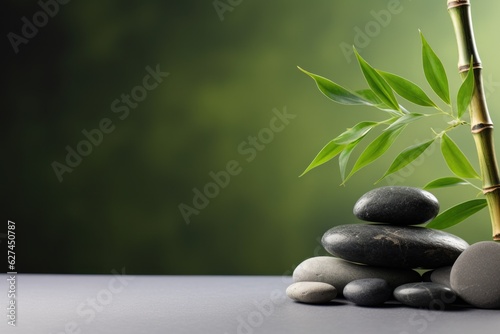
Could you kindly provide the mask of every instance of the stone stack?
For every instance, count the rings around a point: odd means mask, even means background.
[[[428,192],[417,188],[389,186],[375,189],[362,196],[354,206],[354,215],[360,219],[371,223],[344,225],[333,227],[325,233],[322,239],[322,245],[333,257],[327,256],[310,258],[301,263],[293,272],[293,291],[302,291],[302,294],[288,293],[289,297],[297,301],[310,303],[325,302],[325,295],[312,290],[314,285],[309,285],[305,292],[301,287],[300,282],[319,282],[326,283],[334,287],[337,295],[341,295],[358,305],[372,306],[381,304],[393,297],[402,303],[413,307],[442,308],[456,299],[455,295],[448,282],[450,269],[462,252],[468,248],[469,244],[457,236],[441,231],[414,226],[431,221],[439,213],[439,204],[436,198]],[[426,276],[446,277],[444,282],[422,282],[422,277],[413,269],[438,269],[446,273],[441,275],[434,273]],[[309,296],[321,295],[323,298],[314,299]],[[309,297],[301,299],[302,295]],[[321,285],[324,291],[326,286]]]

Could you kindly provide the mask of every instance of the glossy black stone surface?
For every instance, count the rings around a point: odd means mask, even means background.
[[[375,188],[363,195],[356,203],[353,210],[354,215],[362,220],[372,222],[379,222],[398,225],[415,225],[427,222],[434,218],[439,213],[439,203],[435,196],[428,192],[419,188],[395,186]]]
[[[346,285],[343,291],[343,294],[346,299],[360,306],[377,306],[382,304],[389,300],[392,296],[393,289],[390,286],[385,280],[377,278],[369,278],[365,279],[359,279],[351,282]]]
[[[393,294],[396,300],[406,305],[419,308],[425,308],[435,310],[441,310],[445,308],[447,304],[455,303],[456,295],[452,290],[444,285],[430,282],[422,282],[418,283],[410,283],[400,286],[395,289]]]
[[[468,247],[468,243],[456,236],[442,231],[418,227],[385,225],[381,224],[368,225],[364,224],[353,224],[351,225],[342,225],[332,228],[325,233],[322,239],[322,245],[331,254],[346,260],[376,266],[398,268],[422,268],[433,269],[452,265],[461,253]]]

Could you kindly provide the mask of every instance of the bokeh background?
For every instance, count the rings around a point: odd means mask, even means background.
[[[418,28],[443,60],[455,94],[461,81],[456,70],[456,45],[445,1],[329,0],[302,1],[290,0],[219,1],[219,13],[212,1],[108,0],[72,1],[59,5],[59,11],[15,52],[7,34],[22,35],[23,16],[33,23],[33,15],[42,10],[38,1],[5,0],[1,14],[4,62],[2,96],[4,224],[8,219],[17,222],[17,271],[32,273],[106,273],[123,268],[131,274],[289,274],[303,259],[324,253],[318,239],[332,226],[359,222],[352,214],[352,207],[361,194],[377,186],[392,185],[422,186],[434,178],[450,175],[437,146],[430,150],[421,162],[374,186],[375,182],[403,148],[432,137],[431,126],[438,130],[445,126],[439,116],[409,127],[385,156],[361,171],[342,187],[337,158],[302,177],[298,177],[326,142],[359,121],[385,119],[385,113],[370,108],[340,106],[323,97],[310,79],[296,69],[297,65],[356,90],[367,87],[353,56],[347,56],[340,46],[358,44],[358,50],[374,66],[412,79],[436,99],[426,83],[422,72]],[[473,9],[476,36],[485,70],[486,89],[494,123],[499,121],[500,63],[498,59],[499,3],[474,0]],[[64,173],[60,183],[52,165],[56,161],[64,164],[68,146],[74,149],[85,137],[81,131],[95,129],[107,117],[115,128],[69,173]],[[241,169],[187,224],[179,209],[179,204],[193,205],[194,189],[202,190],[212,179],[209,172],[224,171],[228,162],[235,160]],[[141,84],[149,66],[170,74],[121,120],[111,107],[112,102]],[[449,230],[470,242],[490,239],[490,224],[486,210]],[[277,110],[294,116],[282,130],[273,134],[251,157],[240,150],[251,148],[251,137],[267,131]],[[478,191],[464,187],[434,191],[444,209],[475,196]],[[467,126],[450,134],[478,167],[474,146]],[[377,23],[374,13],[397,7],[389,22]],[[357,35],[368,27],[373,31],[362,42]],[[411,111],[423,111],[408,104]]]

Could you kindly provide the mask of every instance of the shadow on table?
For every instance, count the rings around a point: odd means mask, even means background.
[[[411,307],[403,304],[395,300],[391,300],[381,305],[375,306],[366,306],[356,305],[342,297],[337,297],[336,299],[331,301],[327,303],[317,304],[311,304],[292,301],[293,304],[299,305],[303,305],[309,307],[326,307],[345,306],[349,306],[358,307],[366,309],[399,309],[403,308],[412,309]],[[471,311],[475,309],[474,307],[464,302],[459,300],[452,304],[448,305],[444,309],[440,308],[434,309],[424,308],[412,308],[417,310],[434,311],[438,312],[442,311],[449,312],[456,312]]]

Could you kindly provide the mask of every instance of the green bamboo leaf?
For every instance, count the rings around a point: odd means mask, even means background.
[[[408,113],[400,104],[400,108],[401,110],[399,111],[394,110],[388,107],[384,104],[379,104],[381,105],[374,105],[373,107],[388,113],[392,116],[398,118],[401,116],[401,111],[406,114],[407,113]]]
[[[350,143],[357,140],[365,135],[373,128],[380,123],[367,121],[365,122],[361,122],[352,127],[348,129],[333,140],[337,144],[342,145]]]
[[[481,179],[477,173],[472,166],[467,158],[452,139],[445,133],[441,138],[441,150],[447,164],[449,168],[456,176],[464,178],[474,178]]]
[[[409,101],[421,106],[432,107],[437,108],[436,104],[434,103],[420,87],[414,83],[408,80],[397,75],[379,70],[378,72],[382,75],[387,82],[394,90],[398,94],[402,97]]]
[[[306,169],[299,177],[304,175],[312,169],[327,162],[333,158],[337,155],[344,149],[345,145],[340,145],[336,143],[332,139],[328,144],[324,146],[314,159]]]
[[[365,136],[361,137],[355,141],[348,144],[340,154],[339,157],[339,165],[341,177],[343,183],[345,179],[345,175],[347,167],[348,162],[351,154],[355,148],[359,143]]]
[[[386,130],[390,130],[397,127],[408,124],[419,119],[423,117],[425,117],[428,115],[416,113],[410,113],[404,115],[400,117],[387,128]]]
[[[319,90],[327,97],[335,102],[346,105],[372,105],[371,101],[368,101],[347,89],[323,77],[309,72],[299,67],[300,70],[312,78],[316,83]]]
[[[355,48],[354,50],[359,64],[365,78],[368,84],[371,89],[383,103],[393,110],[400,110],[399,105],[390,86],[379,73],[364,60],[359,54]]]
[[[427,42],[422,32],[420,32],[422,43],[422,49],[423,67],[426,78],[431,87],[434,91],[445,103],[449,105],[451,104],[450,99],[449,88],[447,76],[443,65],[441,61]]]
[[[459,120],[463,115],[467,109],[472,99],[474,87],[474,71],[472,68],[472,60],[471,58],[470,69],[466,77],[462,83],[457,95],[457,111]]]
[[[445,211],[439,215],[426,226],[427,228],[442,229],[448,228],[461,222],[472,215],[476,213],[487,206],[487,201],[484,199],[475,199],[457,205]]]
[[[378,182],[387,176],[403,168],[420,156],[435,140],[435,138],[421,144],[417,144],[409,147],[402,151],[395,159],[389,168],[382,177],[382,178],[377,181]]]
[[[453,177],[443,177],[445,178],[440,178],[432,181],[425,185],[423,189],[431,189],[447,187],[461,185],[468,185],[469,183],[465,180],[461,178]]]
[[[354,93],[360,96],[374,105],[382,105],[383,103],[371,89],[362,89],[364,90],[359,90]]]
[[[401,112],[394,110],[390,108],[379,99],[372,90],[368,89],[364,89],[366,90],[359,90],[355,92],[358,95],[371,102],[373,107],[386,112],[394,116],[399,117],[401,116]],[[401,105],[399,105],[400,109],[403,113],[410,113]]]
[[[401,116],[402,112],[404,114],[408,114],[409,112],[403,106],[399,105],[400,110],[398,111],[392,109],[388,107],[384,104],[380,104],[382,105],[377,105],[373,106],[376,107],[378,109],[386,112],[397,118]]]
[[[371,143],[367,146],[358,159],[355,164],[353,168],[347,177],[344,182],[348,180],[351,176],[362,168],[368,165],[373,162],[386,152],[396,139],[405,127],[404,125],[390,130],[386,130],[380,135]]]

